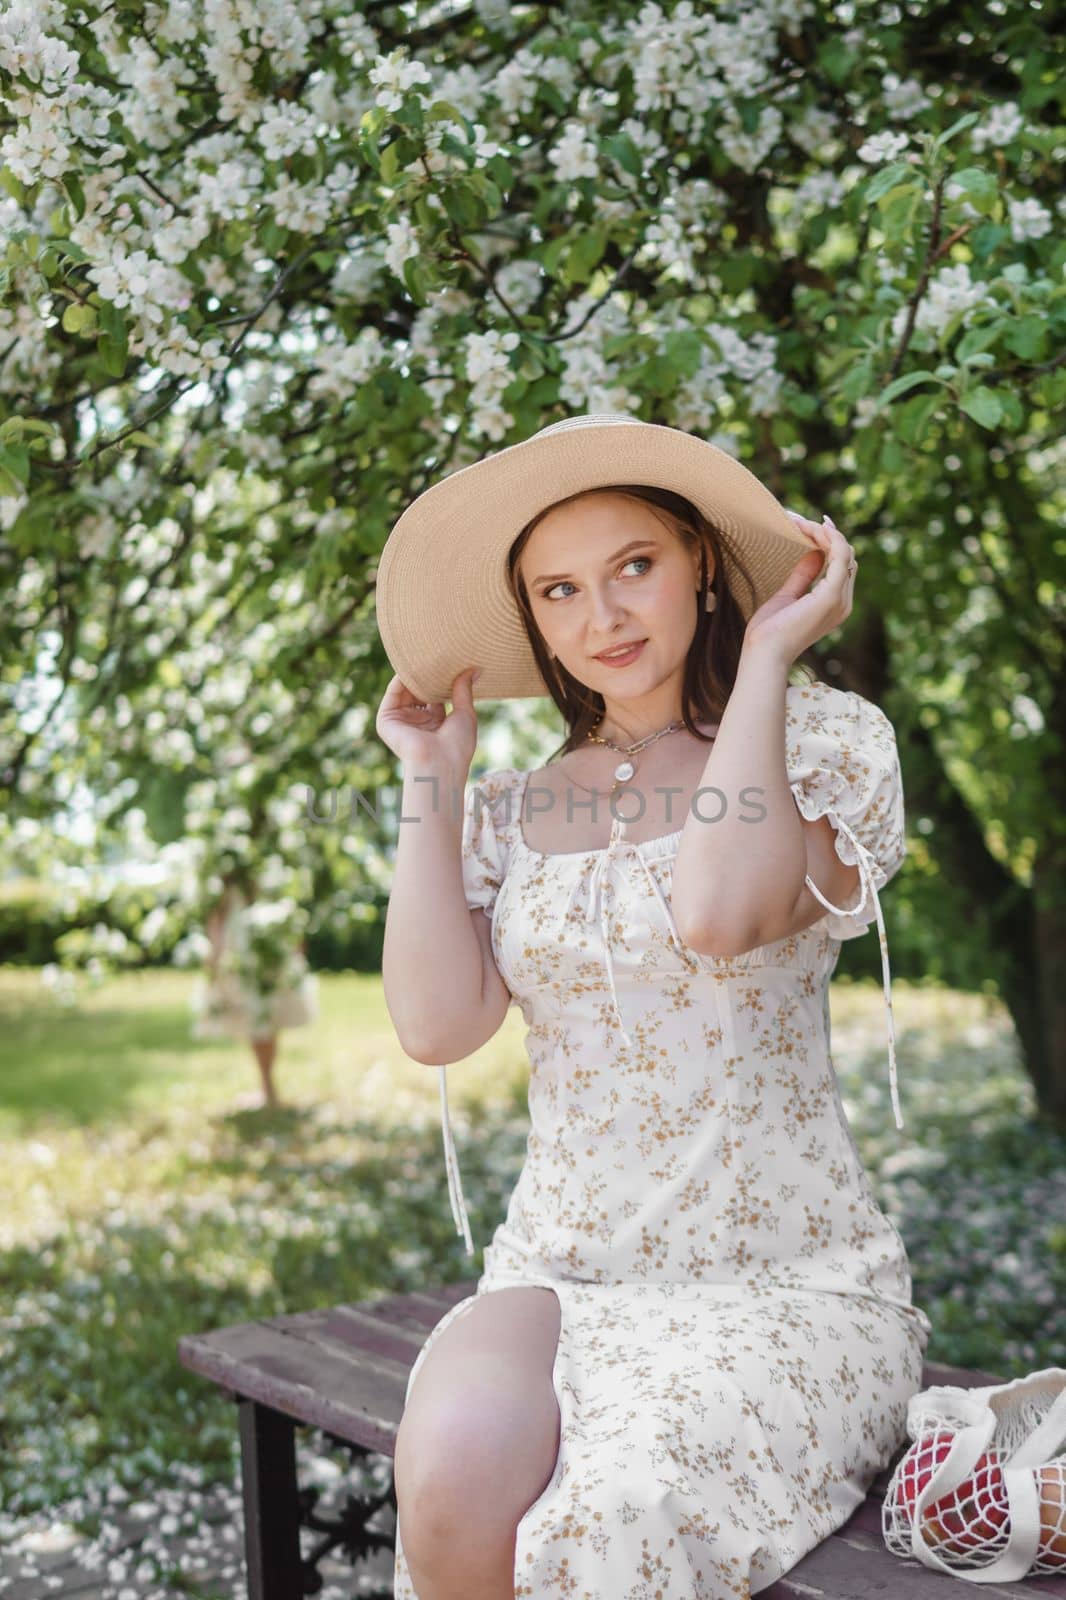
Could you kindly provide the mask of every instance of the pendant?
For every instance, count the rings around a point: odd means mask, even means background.
[[[634,774],[636,769],[631,761],[624,761],[617,766],[614,770],[614,776],[617,781],[622,782],[627,782]]]

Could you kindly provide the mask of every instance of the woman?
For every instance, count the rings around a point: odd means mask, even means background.
[[[292,947],[287,928],[287,904],[262,903],[235,872],[224,874],[222,893],[205,920],[209,948],[206,977],[193,994],[194,1038],[247,1037],[261,1078],[261,1096],[255,1103],[265,1108],[279,1109],[282,1104],[273,1081],[279,1029],[306,1025],[316,1019],[317,1008],[315,979],[307,972],[304,943]]]
[[[931,1323],[913,1303],[904,1241],[876,1203],[842,1107],[829,1048],[828,985],[843,939],[877,921],[882,947],[893,1105],[899,1117],[885,933],[877,894],[904,859],[902,790],[894,734],[886,714],[860,695],[789,677],[796,658],[850,615],[857,561],[842,533],[790,513],[736,460],[690,435],[613,415],[570,418],[433,485],[399,519],[379,565],[379,624],[396,673],[379,708],[378,733],[403,762],[406,829],[398,852],[383,955],[387,1003],[405,1049],[428,1064],[461,1060],[493,1035],[513,1000],[528,1025],[531,1127],[524,1165],[473,1295],[451,1307],[430,1333],[411,1371],[396,1453],[396,1600],[656,1594],[722,1600],[763,1590],[848,1518],[904,1439],[906,1401],[919,1386]],[[494,770],[455,807],[478,741],[471,669],[485,696],[550,693],[568,726],[561,757],[540,771]],[[452,1199],[472,1248],[445,1120]]]

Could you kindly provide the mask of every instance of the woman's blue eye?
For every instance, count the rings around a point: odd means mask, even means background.
[[[628,566],[638,562],[644,563],[649,567],[654,564],[653,558],[645,557],[634,557],[622,565]],[[568,580],[564,580],[558,584],[554,585],[549,589],[543,592],[543,597],[550,600],[554,589],[566,586],[573,587]]]

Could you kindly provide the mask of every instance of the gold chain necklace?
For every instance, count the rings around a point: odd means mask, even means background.
[[[606,797],[612,798],[620,786],[629,782],[637,773],[637,763],[631,759],[648,746],[668,734],[685,728],[685,722],[675,720],[662,729],[629,746],[621,746],[607,739],[592,733],[586,736],[589,743],[602,745],[614,750],[626,758],[615,767],[613,775],[615,781]],[[586,792],[604,798],[604,792],[589,787],[573,779],[569,779]]]

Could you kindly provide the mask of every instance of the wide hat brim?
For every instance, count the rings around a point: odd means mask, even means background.
[[[672,490],[689,499],[720,531],[725,578],[746,620],[781,586],[802,555],[818,546],[790,517],[769,489],[729,453],[686,431],[616,413],[578,415],[549,425],[527,439],[458,469],[431,485],[408,506],[392,529],[381,554],[376,579],[376,619],[388,659],[400,680],[421,702],[450,702],[456,677],[469,666],[482,667],[473,698],[483,700],[545,696],[549,692],[539,670],[507,578],[507,551],[525,525],[544,508],[579,491],[621,483],[654,485]],[[754,595],[735,566],[734,555],[741,556],[754,582]]]

